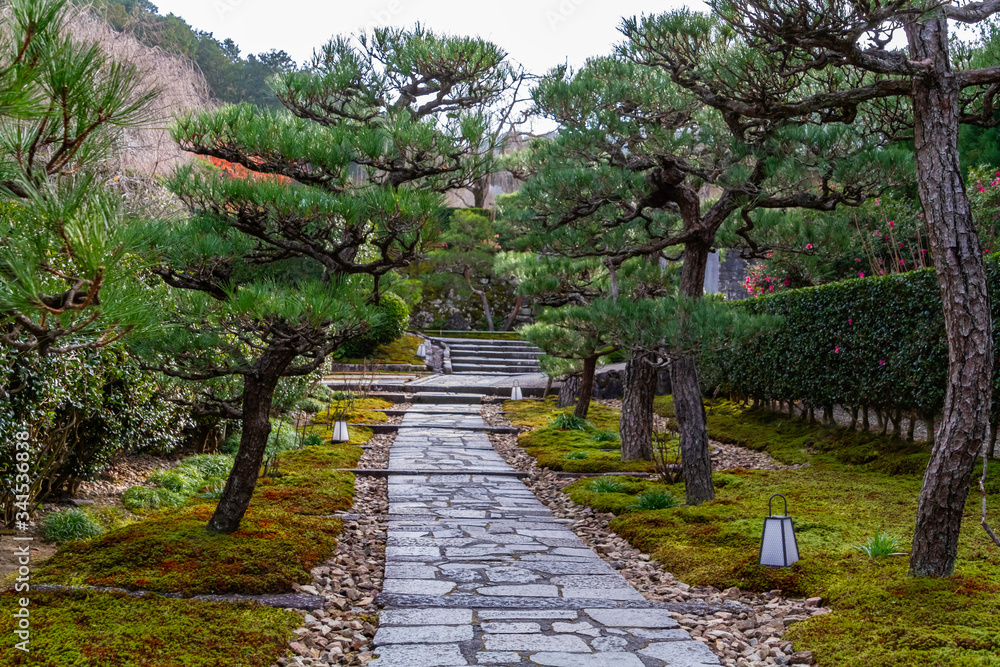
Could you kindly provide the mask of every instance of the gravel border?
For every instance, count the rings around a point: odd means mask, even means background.
[[[716,609],[726,602],[737,602],[748,608],[748,612],[672,613],[682,628],[690,632],[693,638],[706,644],[727,666],[746,667],[754,665],[814,665],[814,658],[810,652],[795,652],[791,642],[781,639],[785,629],[790,625],[815,615],[829,613],[829,609],[821,607],[821,598],[800,599],[785,598],[777,591],[761,594],[742,591],[735,587],[722,591],[710,586],[691,586],[679,581],[650,556],[636,549],[608,527],[613,514],[595,512],[589,507],[577,505],[562,490],[571,480],[561,479],[551,471],[537,467],[535,459],[518,446],[516,435],[489,435],[496,451],[514,468],[531,474],[525,482],[535,495],[559,517],[574,520],[571,528],[584,542],[620,572],[646,598],[653,601],[702,603]],[[509,420],[502,413],[502,402],[485,403],[482,413],[487,425],[510,426]]]

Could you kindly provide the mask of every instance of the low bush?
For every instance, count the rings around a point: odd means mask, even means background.
[[[550,420],[551,427],[562,430],[585,431],[593,429],[593,425],[586,420],[569,413],[562,413],[558,414]]]
[[[202,478],[224,477],[228,476],[233,465],[234,460],[232,456],[216,454],[209,454],[205,455],[196,455],[185,458],[181,461],[181,465],[193,468],[197,471]]]
[[[180,466],[167,470],[157,471],[148,476],[147,482],[156,486],[180,494],[191,495],[197,490],[202,480],[202,476],[197,469],[184,466]]]
[[[100,524],[87,512],[77,508],[49,513],[43,519],[41,528],[43,537],[48,541],[59,543],[79,539],[88,539],[101,534],[104,530]]]
[[[358,358],[366,358],[371,356],[379,346],[391,343],[402,337],[409,323],[409,309],[402,298],[390,292],[382,294],[380,303],[376,310],[377,314],[374,323],[368,333],[345,344],[339,353],[341,357]]]
[[[323,411],[328,405],[316,398],[308,397],[303,399],[302,399],[296,403],[296,407],[306,413],[313,414]]]

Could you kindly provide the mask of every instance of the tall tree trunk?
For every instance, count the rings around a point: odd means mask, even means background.
[[[464,276],[471,291],[476,295],[480,297],[483,305],[485,318],[487,322],[489,331],[492,332],[495,330],[489,301],[486,292],[475,287],[472,282],[471,269],[469,266],[464,266]]]
[[[207,526],[209,532],[222,533],[231,533],[237,530],[247,509],[256,486],[271,429],[269,418],[274,394],[279,378],[296,355],[287,353],[269,357],[266,352],[255,374],[244,375],[242,410],[243,414],[241,439],[235,461],[216,509]]]
[[[621,436],[622,460],[652,460],[653,402],[655,396],[656,370],[654,364],[655,356],[647,352],[634,351],[626,365],[623,402],[620,430]]]
[[[923,479],[910,560],[911,575],[943,577],[953,574],[963,513],[971,481],[971,475],[989,428],[993,365],[992,326],[982,253],[961,175],[958,148],[959,89],[949,65],[947,19],[925,17],[919,22],[905,24],[912,60],[930,63],[932,72],[913,79],[914,140],[918,190],[926,220],[941,295],[949,350],[949,379],[945,397],[942,425]]]
[[[512,331],[522,308],[523,300],[523,296],[517,296],[512,310],[504,324],[503,331]]]
[[[677,417],[684,474],[686,501],[688,505],[696,505],[715,498],[704,408],[699,384],[695,356],[685,356],[675,361],[671,366],[671,381],[675,413]],[[704,281],[710,247],[708,242],[688,242],[685,246],[680,285],[681,293],[690,298],[702,298],[704,291]]]
[[[593,393],[598,357],[594,356],[584,360],[583,372],[580,381],[579,396],[574,414],[577,418],[586,419]]]

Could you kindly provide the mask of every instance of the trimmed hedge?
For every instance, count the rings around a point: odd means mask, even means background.
[[[948,353],[939,290],[933,268],[896,275],[859,279],[788,291],[732,304],[750,314],[777,316],[776,327],[753,338],[737,342],[730,350],[703,359],[702,369],[707,380],[729,392],[763,401],[800,401],[809,408],[866,406],[885,411],[917,412],[923,419],[931,419],[942,411],[946,387]],[[1000,254],[986,257],[986,267],[992,300],[995,346],[1000,328]],[[994,388],[999,377],[994,372]],[[993,415],[998,416],[995,401]]]

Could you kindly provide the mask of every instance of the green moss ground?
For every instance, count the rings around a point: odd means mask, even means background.
[[[352,364],[374,363],[385,364],[406,364],[423,366],[426,361],[416,355],[417,348],[423,342],[419,337],[412,335],[405,335],[393,342],[378,347],[370,359],[347,358],[339,360],[335,363]]]
[[[221,665],[236,667],[267,667],[284,655],[292,632],[302,622],[296,614],[253,604],[213,603],[167,599],[152,595],[136,598],[120,594],[77,591],[31,592],[31,654],[25,654],[11,647],[14,625],[12,615],[19,594],[0,592],[0,633],[6,640],[0,655],[0,665],[31,665],[41,667],[214,667]]]
[[[308,583],[310,570],[333,553],[341,522],[325,517],[352,506],[354,475],[335,470],[355,467],[363,451],[359,446],[373,436],[371,430],[353,426],[350,443],[315,445],[281,454],[277,476],[259,479],[251,504],[239,530],[230,535],[212,535],[204,529],[217,501],[195,497],[184,507],[153,513],[142,521],[113,529],[91,540],[66,543],[34,572],[37,583],[108,586],[164,592],[178,592],[188,596],[211,593],[234,593],[255,594],[288,592],[293,582]],[[367,399],[355,407],[360,419],[371,419],[369,410],[389,406],[379,399]],[[329,424],[313,424],[305,430],[328,440],[330,436]]]
[[[553,470],[578,473],[629,472],[650,472],[654,469],[651,463],[644,461],[621,461],[620,441],[595,441],[594,431],[572,431],[558,429],[550,425],[550,421],[561,412],[572,413],[572,409],[557,409],[555,399],[547,399],[543,401],[506,401],[503,409],[511,414],[507,416],[513,424],[536,429],[519,436],[519,443],[527,452],[538,460],[539,465]],[[592,401],[587,418],[597,429],[618,432],[620,419],[619,412]],[[566,458],[572,456],[586,455],[586,458]]]
[[[881,529],[900,539],[901,551],[909,551],[922,475],[928,456],[925,445],[808,424],[760,411],[751,411],[721,400],[707,403],[709,435],[714,439],[767,452],[782,462],[811,464],[798,470],[715,473],[716,499],[700,506],[648,511],[631,511],[637,495],[652,487],[665,488],[682,500],[683,485],[665,487],[652,480],[623,478],[625,494],[602,494],[591,492],[589,479],[566,487],[574,501],[618,514],[611,527],[658,560],[684,582],[762,591],[778,588],[792,596],[821,596],[834,612],[794,625],[786,635],[801,650],[813,650],[820,665],[843,667],[900,667],[912,665],[1000,666],[1000,552],[979,525],[979,495],[974,489],[965,512],[955,577],[942,580],[918,580],[907,577],[908,560],[903,555],[875,563],[855,548]],[[775,492],[787,495],[803,560],[788,569],[769,569],[755,565],[768,497]],[[990,517],[1000,524],[1000,464],[994,462],[988,480]],[[659,412],[671,416],[670,398],[657,400]]]

